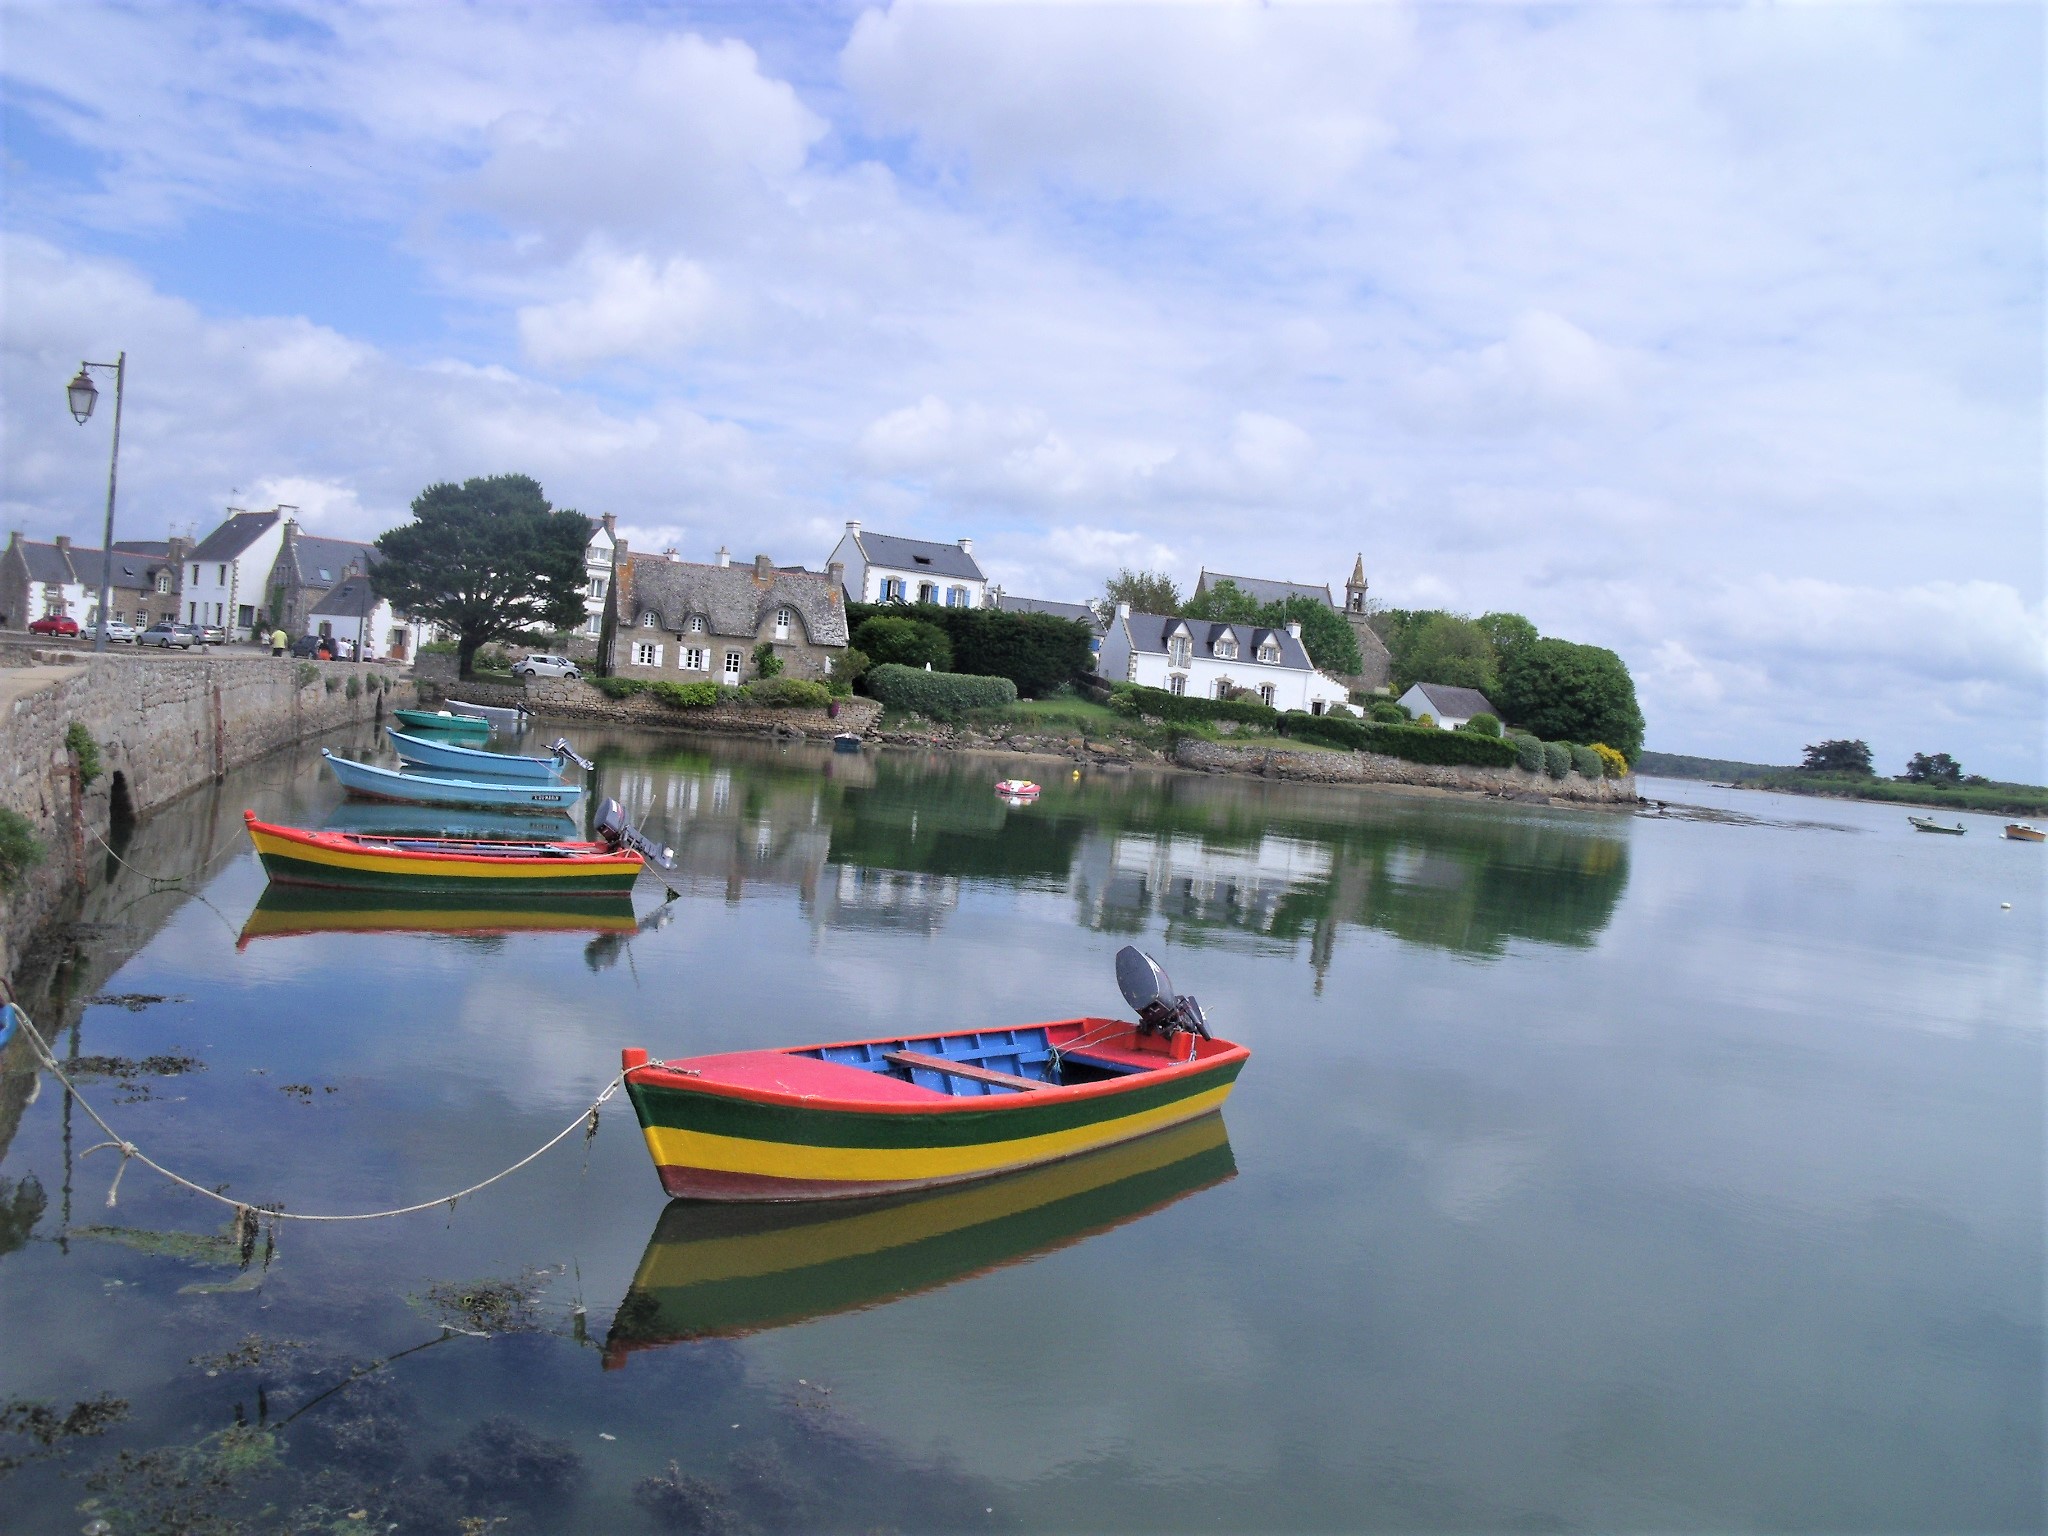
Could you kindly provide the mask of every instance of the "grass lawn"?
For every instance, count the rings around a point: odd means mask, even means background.
[[[975,719],[991,723],[998,721],[1044,731],[1097,736],[1129,734],[1132,723],[1105,706],[1092,700],[1077,698],[1053,698],[1038,700],[1021,700],[1000,710],[978,712]]]

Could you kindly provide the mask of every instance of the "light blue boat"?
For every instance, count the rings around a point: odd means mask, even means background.
[[[386,732],[403,762],[439,771],[530,781],[554,782],[560,779],[563,760],[573,760],[587,771],[593,765],[575,753],[564,738],[558,738],[550,747],[551,756],[539,757],[493,752],[435,740],[386,727]]]
[[[321,757],[349,794],[362,798],[431,805],[457,806],[547,814],[573,810],[585,792],[581,786],[558,783],[534,784],[502,779],[487,781],[434,774],[402,772],[340,758],[323,746]]]

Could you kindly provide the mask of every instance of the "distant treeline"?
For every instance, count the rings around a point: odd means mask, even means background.
[[[1864,776],[1810,772],[1797,767],[1769,765],[1644,750],[1637,771],[1647,776],[1709,781],[1789,792],[1998,814],[2032,816],[2048,815],[2048,788],[2022,784],[1980,781],[1972,784],[1937,782],[1908,782]]]
[[[1645,749],[1637,765],[1639,773],[1654,776],[1720,782],[1743,783],[1795,772],[1791,766],[1777,766],[1680,754],[1664,753]]]

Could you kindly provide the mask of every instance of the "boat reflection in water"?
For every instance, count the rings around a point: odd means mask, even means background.
[[[325,814],[320,830],[379,835],[466,837],[522,841],[574,841],[584,836],[579,824],[567,814],[545,817],[449,807],[408,805],[396,802],[342,801]]]
[[[451,893],[412,893],[345,890],[272,884],[265,889],[242,929],[236,947],[243,950],[252,940],[324,933],[419,933],[466,937],[491,937],[523,932],[567,932],[632,935],[638,928],[630,895],[529,897]]]
[[[781,1204],[719,1204],[677,1200],[665,1207],[605,1342],[605,1367],[620,1368],[631,1351],[703,1338],[741,1335],[884,1304],[1031,1259],[1132,1221],[1234,1177],[1236,1168],[1222,1115],[1211,1115],[1085,1156],[1003,1177],[919,1194],[854,1201]]]

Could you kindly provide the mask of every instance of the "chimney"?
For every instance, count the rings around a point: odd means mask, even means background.
[[[844,584],[844,567],[843,562],[833,561],[828,563],[826,573],[834,589],[842,588]]]
[[[973,552],[973,542],[972,538],[966,537],[958,539],[958,544],[963,553],[972,556]]]
[[[722,568],[729,567],[731,562],[730,550],[722,545],[716,553],[716,565]]]
[[[1116,618],[1121,621],[1127,621],[1130,617],[1132,611],[1131,606],[1128,602],[1117,602],[1115,610]]]
[[[680,563],[680,554],[678,549],[672,545],[663,550],[663,557],[671,563]]]
[[[1302,626],[1300,620],[1289,620],[1285,626],[1288,634],[1298,642],[1302,639]]]
[[[862,523],[858,520],[848,520],[845,524],[846,534],[857,539],[861,531]]]
[[[606,534],[616,540],[616,515],[608,512],[601,516],[600,522]]]
[[[71,546],[71,538],[67,535],[60,534],[55,536],[54,543],[58,550],[68,553]]]
[[[754,558],[754,578],[759,581],[769,581],[773,579],[774,569],[772,558],[766,554],[757,554]]]

